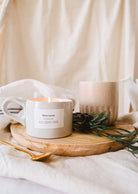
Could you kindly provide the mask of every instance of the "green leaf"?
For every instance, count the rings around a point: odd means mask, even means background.
[[[92,131],[92,133],[98,136],[99,136],[97,132],[96,131]]]
[[[75,130],[79,131],[83,133],[92,133],[98,136],[104,136],[112,140],[116,141],[126,147],[128,151],[135,155],[137,155],[138,153],[138,146],[137,146],[132,145],[138,142],[138,138],[137,138],[126,140],[122,138],[128,137],[126,138],[134,137],[136,134],[136,130],[135,130],[131,132],[125,129],[119,128],[115,128],[108,125],[107,127],[107,122],[110,118],[110,112],[108,112],[107,116],[105,110],[104,112],[94,115],[94,113],[93,112],[87,113],[74,113],[73,116],[73,130]],[[111,132],[113,131],[116,133],[114,134],[110,133],[111,130]],[[108,132],[106,131],[107,129],[108,131]]]
[[[138,142],[138,138],[135,138],[129,141],[131,141],[131,144],[134,144]]]
[[[101,113],[94,116],[94,117],[91,121],[91,122],[95,122],[95,121],[100,119],[103,118],[103,117],[105,113],[105,111]]]

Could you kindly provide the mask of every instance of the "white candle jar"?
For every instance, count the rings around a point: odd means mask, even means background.
[[[52,98],[32,98],[27,100],[26,102],[20,99],[15,98],[11,97],[13,98],[8,98],[4,101],[2,106],[3,108],[4,113],[10,117],[11,118],[25,126],[26,126],[26,132],[31,136],[37,137],[40,138],[59,138],[71,135],[72,131],[72,108],[73,110],[72,100],[68,99]],[[23,110],[17,116],[15,115],[11,115],[11,114],[8,110],[8,105],[13,102],[16,103],[22,106]]]

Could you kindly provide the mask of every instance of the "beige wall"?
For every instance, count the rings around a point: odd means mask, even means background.
[[[135,0],[109,0],[105,1],[89,0],[68,0],[64,1],[30,0],[19,1],[21,0],[4,0],[1,7],[2,12],[0,14],[0,34],[0,86],[21,79],[31,78],[32,79],[36,79],[45,83],[71,89],[76,96],[79,103],[79,81],[118,81],[128,77],[133,77],[135,60],[134,61],[135,45]],[[128,96],[121,87],[120,92],[120,112],[127,112],[129,109],[129,101]]]
[[[138,79],[138,0],[136,0],[136,46],[135,59],[135,65],[134,76],[134,80],[137,79]]]

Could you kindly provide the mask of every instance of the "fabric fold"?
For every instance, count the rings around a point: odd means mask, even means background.
[[[3,112],[1,107],[3,100],[7,97],[18,97],[23,99],[26,100],[33,97],[37,98],[38,97],[45,97],[62,98],[71,99],[73,102],[73,106],[75,106],[75,98],[73,94],[70,90],[63,88],[51,85],[45,84],[36,80],[30,79],[26,79],[22,80],[16,81],[4,86],[0,87],[0,129],[2,129],[12,122],[12,120],[6,116]],[[12,103],[9,107],[9,111],[13,114],[17,114],[21,109],[22,108],[18,105],[14,103]]]

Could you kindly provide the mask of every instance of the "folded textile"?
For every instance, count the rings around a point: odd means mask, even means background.
[[[0,176],[4,176],[16,178],[23,178],[60,191],[67,193],[73,194],[110,193],[114,194],[118,193],[133,194],[137,193],[138,170],[137,159],[130,153],[125,150],[121,150],[113,153],[112,152],[99,155],[95,155],[82,157],[70,157],[56,156],[54,155],[42,162],[31,161],[29,155],[2,144],[0,144]],[[74,97],[70,91],[57,87],[44,84],[35,80],[21,80],[7,85],[0,88],[0,105],[4,98],[11,96],[21,97],[25,99],[32,97],[52,97],[69,98],[74,99]],[[0,111],[0,139],[10,142],[16,145],[17,144],[11,135],[9,128],[4,128],[12,121],[4,115],[2,111]],[[126,115],[122,115],[119,117],[118,122],[129,123],[138,128],[138,112],[133,112]],[[11,104],[8,110],[14,114],[18,114],[21,108],[15,104]]]
[[[104,154],[88,156],[80,157],[70,157],[56,156],[54,155],[42,162],[31,161],[29,155],[25,153],[19,151],[7,146],[0,144],[0,176],[4,176],[18,178],[23,178],[40,184],[66,193],[75,194],[92,194],[90,193],[98,194],[105,193],[110,194],[110,193],[114,194],[118,193],[133,194],[137,193],[138,171],[138,162],[137,158],[130,153],[124,149],[119,151],[106,153]],[[134,112],[120,117],[119,122],[124,122],[133,124],[137,123],[138,119],[138,112]],[[6,129],[2,129],[4,130],[0,130],[0,139],[8,141],[16,144],[15,140],[11,137],[11,133]]]
[[[72,99],[74,106],[75,104],[75,99],[71,91],[67,89],[61,88],[56,86],[45,84],[36,80],[30,79],[23,79],[25,80],[21,80],[13,82],[5,86],[2,86],[0,89],[0,129],[2,129],[6,127],[12,120],[8,117],[2,112],[1,105],[3,101],[6,97],[10,97],[12,96],[16,97],[20,97],[25,100],[29,99],[27,98],[38,97],[46,97],[61,98],[65,98]],[[14,103],[12,103],[9,107],[9,111],[14,114],[17,114],[21,109],[22,108],[18,105]]]
[[[130,101],[131,104],[134,111],[138,111],[138,80],[137,78],[137,83],[134,82],[129,79],[128,78],[125,82],[125,86],[127,90]]]
[[[134,111],[136,112],[131,112],[127,114],[123,115],[125,114],[120,114],[118,120],[118,122],[123,123],[129,124],[127,123],[132,124],[138,131],[138,111]]]

